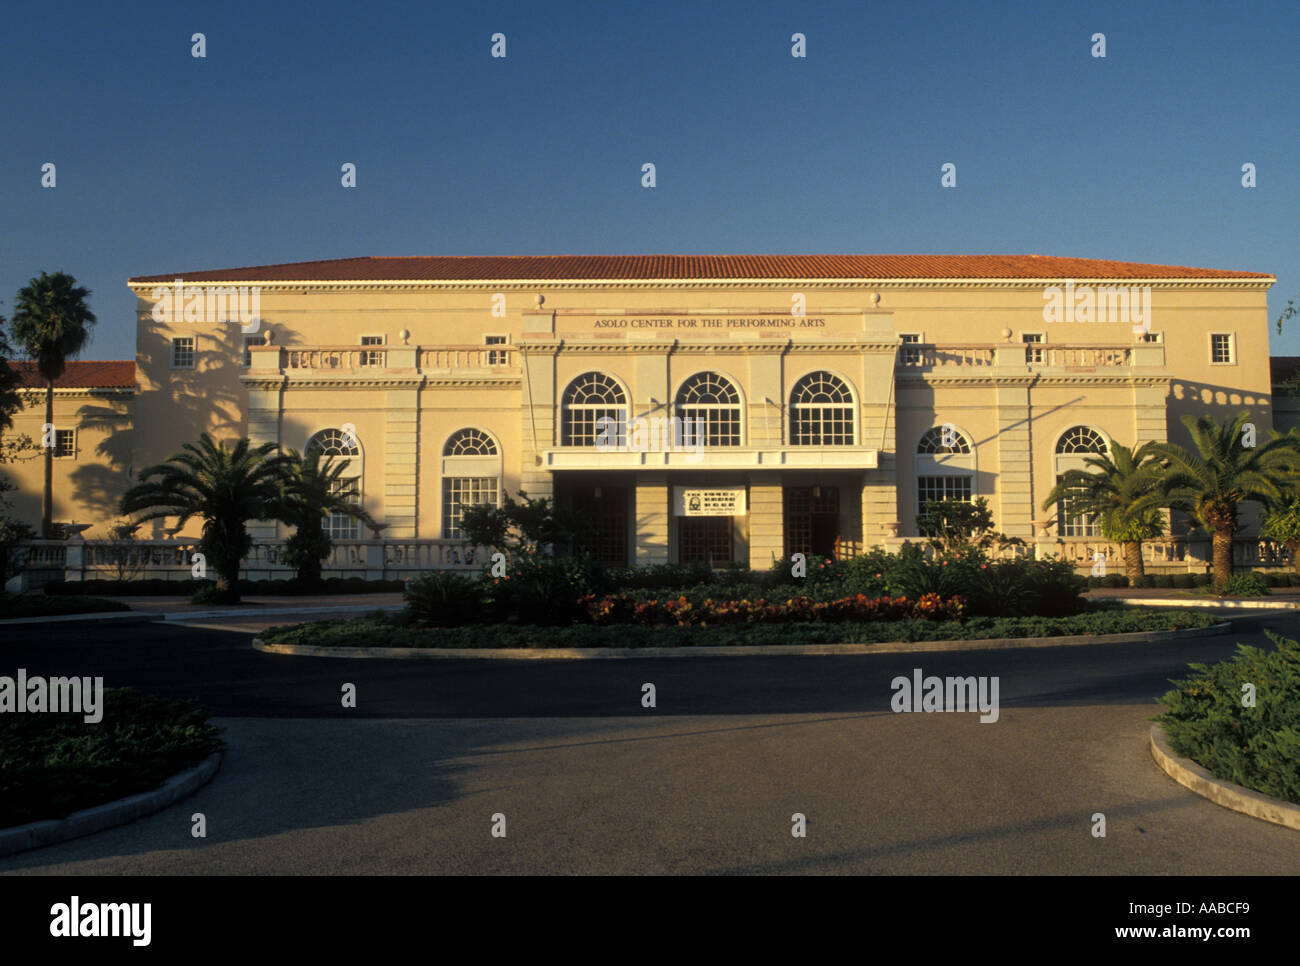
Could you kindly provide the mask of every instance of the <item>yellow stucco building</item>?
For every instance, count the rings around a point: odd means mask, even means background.
[[[139,277],[128,282],[138,297],[138,339],[128,469],[155,463],[201,432],[345,454],[355,497],[381,522],[388,555],[422,566],[464,566],[458,508],[523,490],[580,510],[597,526],[593,551],[610,563],[645,564],[702,559],[764,567],[795,551],[846,554],[915,536],[919,501],[942,496],[988,499],[1000,531],[1081,561],[1098,535],[1089,520],[1059,520],[1039,508],[1059,474],[1109,442],[1186,441],[1180,415],[1253,411],[1262,437],[1272,425],[1266,294],[1275,277],[1260,273],[1038,256],[504,256],[361,258]],[[364,542],[375,536],[342,519],[330,521],[334,536]],[[91,522],[99,526],[116,516],[103,506]]]

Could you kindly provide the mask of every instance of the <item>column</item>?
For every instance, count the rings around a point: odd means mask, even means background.
[[[639,476],[635,488],[635,565],[641,567],[667,563],[669,559],[669,528],[672,522],[670,500],[671,493],[666,473],[647,473]]]
[[[418,444],[419,388],[403,388],[386,390],[385,457],[383,470],[384,490],[383,522],[389,524],[383,534],[397,538],[418,538],[418,469],[419,449]]]

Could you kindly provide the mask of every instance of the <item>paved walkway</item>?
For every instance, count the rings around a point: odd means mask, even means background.
[[[433,720],[223,719],[232,748],[215,780],[187,801],[129,826],[0,861],[0,870],[44,874],[626,874],[711,873],[1289,875],[1300,873],[1300,833],[1226,810],[1180,787],[1155,766],[1146,747],[1152,705],[1008,708],[994,726],[969,715],[867,713],[729,716]],[[208,839],[190,838],[193,813],[206,815]],[[807,816],[807,838],[791,837],[791,815]],[[489,835],[495,813],[506,816],[506,838]],[[1106,815],[1106,838],[1092,837],[1092,815]]]

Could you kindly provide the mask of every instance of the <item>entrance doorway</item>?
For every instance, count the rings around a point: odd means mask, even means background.
[[[679,561],[683,564],[699,561],[715,566],[730,564],[733,559],[733,518],[729,516],[685,516],[679,518]]]
[[[579,520],[588,525],[576,541],[577,548],[603,563],[621,567],[628,565],[628,548],[629,488],[624,486],[579,486],[571,489],[572,506]]]
[[[785,553],[787,558],[794,553],[835,558],[839,555],[839,488],[823,486],[793,487],[786,486],[784,490],[784,521]]]

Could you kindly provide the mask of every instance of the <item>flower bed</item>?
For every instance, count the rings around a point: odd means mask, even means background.
[[[914,601],[901,597],[867,597],[864,593],[822,602],[803,595],[772,602],[765,598],[732,600],[707,598],[697,603],[683,595],[661,599],[644,600],[625,594],[597,596],[588,594],[580,599],[590,621],[601,626],[623,624],[695,626],[768,622],[788,623],[794,622],[893,621],[912,619],[941,620],[959,620],[964,614],[964,601],[959,596],[945,599],[931,592]]]

